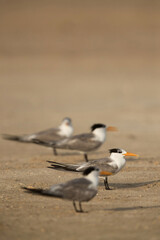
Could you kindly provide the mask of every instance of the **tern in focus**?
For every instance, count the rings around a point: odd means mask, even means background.
[[[73,205],[76,212],[83,212],[82,206],[81,203],[90,201],[97,194],[97,190],[99,179],[99,169],[95,167],[90,167],[85,169],[83,173],[83,177],[71,180],[65,183],[54,185],[52,186],[48,189],[42,189],[27,187],[21,187],[24,189],[34,194],[46,195],[49,196],[68,200],[73,201]],[[76,202],[79,202],[79,210],[77,209]]]
[[[106,125],[99,123],[98,123],[91,126],[91,132],[89,133],[85,133],[73,136],[67,139],[61,140],[63,141],[51,142],[53,141],[48,142],[42,141],[39,139],[38,138],[34,140],[35,143],[44,145],[50,147],[58,149],[74,150],[79,151],[79,152],[84,154],[84,159],[85,157],[86,162],[88,162],[88,158],[87,153],[96,150],[105,142],[106,138],[106,131],[117,131],[117,128],[112,126],[106,127]]]
[[[34,143],[34,139],[39,139],[39,141],[43,141],[48,142],[53,141],[51,142],[55,143],[58,141],[63,140],[71,136],[73,132],[72,120],[69,118],[67,117],[63,119],[61,125],[57,128],[52,128],[42,131],[36,133],[21,135],[21,136],[5,134],[2,135],[4,139],[9,140],[11,140],[26,143]],[[56,148],[53,148],[53,151],[55,155],[57,155]],[[47,146],[46,144],[45,146]]]
[[[100,176],[104,177],[104,182],[105,188],[106,190],[110,190],[110,188],[108,182],[108,176],[110,176],[116,174],[124,167],[126,163],[125,156],[134,156],[138,157],[138,155],[136,154],[130,153],[125,151],[125,150],[117,148],[109,149],[110,155],[108,158],[99,159],[90,161],[86,163],[78,164],[66,164],[50,161],[46,161],[52,164],[51,165],[51,166],[47,168],[57,169],[56,170],[68,171],[81,172],[88,168],[89,167],[94,166],[100,169]]]

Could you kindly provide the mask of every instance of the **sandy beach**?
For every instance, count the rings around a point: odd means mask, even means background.
[[[99,150],[88,155],[90,160],[103,157],[109,156],[108,149],[116,147],[138,154],[139,158],[128,158],[125,168],[119,173],[108,180],[113,191],[106,191],[101,179],[97,196],[91,201],[82,205],[86,212],[82,214],[75,213],[71,202],[63,200],[28,194],[23,191],[20,186],[47,187],[82,175],[57,171],[48,168],[47,160],[69,163],[83,162],[83,156],[75,152],[59,150],[59,156],[53,156],[51,149],[32,144],[24,144],[0,139],[0,240],[41,239],[69,240],[110,239],[116,240],[123,239],[135,239],[158,240],[160,235],[160,93],[160,70],[159,66],[160,58],[160,23],[159,19],[160,9],[160,1],[136,1],[132,3],[128,1],[43,1],[1,1],[0,16],[0,127],[0,133],[17,134],[31,133],[58,126],[64,117],[71,117],[73,122],[74,134],[90,131],[90,125],[99,122],[117,127],[120,131],[107,134],[107,140]]]

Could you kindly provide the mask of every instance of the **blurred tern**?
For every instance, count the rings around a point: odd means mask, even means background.
[[[71,164],[66,164],[50,161],[47,162],[51,163],[51,166],[47,168],[57,169],[56,170],[80,172],[84,171],[87,168],[91,166],[94,166],[99,168],[100,170],[100,176],[104,177],[104,182],[105,188],[106,190],[110,190],[110,188],[108,182],[108,178],[106,177],[117,174],[125,165],[126,163],[125,156],[134,156],[138,157],[138,155],[137,154],[129,153],[122,149],[115,148],[109,150],[110,154],[109,158],[106,158],[89,161],[89,162],[81,164],[75,164],[77,165]]]
[[[71,136],[73,132],[72,120],[69,118],[67,117],[63,119],[61,125],[57,128],[51,128],[46,130],[31,134],[27,134],[19,136],[18,135],[14,135],[4,134],[2,135],[4,139],[9,140],[11,140],[26,143],[34,143],[34,139],[39,139],[39,141],[43,141],[48,142],[53,141],[51,142],[55,143],[58,141],[63,140]],[[53,147],[54,154],[57,155],[56,148]],[[47,146],[46,144],[45,146]]]
[[[40,141],[40,139],[35,139],[34,142],[38,144],[41,144],[49,146],[53,148],[62,149],[72,150],[76,150],[84,154],[84,159],[85,157],[86,162],[88,162],[88,158],[87,153],[98,149],[105,141],[106,139],[106,131],[117,131],[117,128],[115,127],[110,127],[112,126],[107,127],[103,124],[99,123],[91,126],[91,132],[89,133],[85,133],[73,136],[67,139],[61,140],[63,141],[53,142],[52,141],[48,142]]]
[[[99,179],[99,169],[95,167],[90,167],[85,169],[83,173],[83,177],[71,180],[65,183],[54,185],[49,188],[50,189],[41,189],[29,187],[21,187],[24,189],[34,194],[37,194],[51,196],[57,198],[59,198],[73,201],[73,205],[76,212],[83,212],[81,203],[84,202],[90,201],[97,194],[97,190]],[[76,205],[76,201],[79,202],[79,210],[78,210]]]

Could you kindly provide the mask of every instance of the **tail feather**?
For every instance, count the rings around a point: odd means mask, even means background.
[[[31,193],[38,194],[42,194],[43,195],[44,194],[44,190],[40,188],[24,187],[22,187],[22,189],[26,190]]]
[[[3,139],[8,140],[16,141],[23,142],[23,140],[21,136],[13,135],[6,134],[2,134]]]
[[[51,167],[50,165],[48,168],[64,171],[69,171],[80,172],[76,169],[80,166],[78,165],[65,164],[52,161],[46,161],[50,163],[51,163]]]
[[[22,187],[22,189],[27,190],[29,194],[30,193],[40,195],[53,197],[58,198],[62,198],[62,195],[61,194],[57,194],[52,192],[48,189],[35,188],[29,187]]]

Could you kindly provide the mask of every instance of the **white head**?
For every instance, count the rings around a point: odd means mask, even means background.
[[[72,120],[69,118],[67,117],[63,119],[61,125],[59,127],[59,131],[60,129],[59,134],[60,135],[66,137],[70,137],[72,135],[73,131]]]
[[[97,187],[99,182],[99,174],[100,170],[96,167],[88,167],[85,171],[84,169],[83,176],[92,182],[92,186],[94,187]]]
[[[125,150],[117,148],[114,148],[109,150],[110,154],[110,158],[113,158],[111,159],[115,158],[119,158],[124,157],[127,152]]]
[[[118,158],[119,157],[131,156],[135,156],[138,157],[138,155],[133,153],[130,153],[122,149],[116,148],[111,149],[109,150],[110,154],[110,157],[113,158],[114,156]]]
[[[131,153],[125,151],[125,150],[117,148],[114,148],[109,150],[110,154],[110,158],[116,162],[116,164],[120,167],[118,168],[122,168],[125,164],[126,163],[125,156],[136,156],[136,157],[139,155]]]
[[[97,124],[95,124],[91,126],[91,130],[92,132],[95,136],[95,138],[93,139],[100,141],[100,142],[104,142],[106,138],[106,125],[99,123]]]
[[[106,139],[106,131],[117,131],[117,128],[112,126],[108,126],[108,127],[104,124],[99,123],[92,125],[91,128],[92,133],[96,136],[95,137],[94,139],[100,141],[100,142],[104,142]]]

